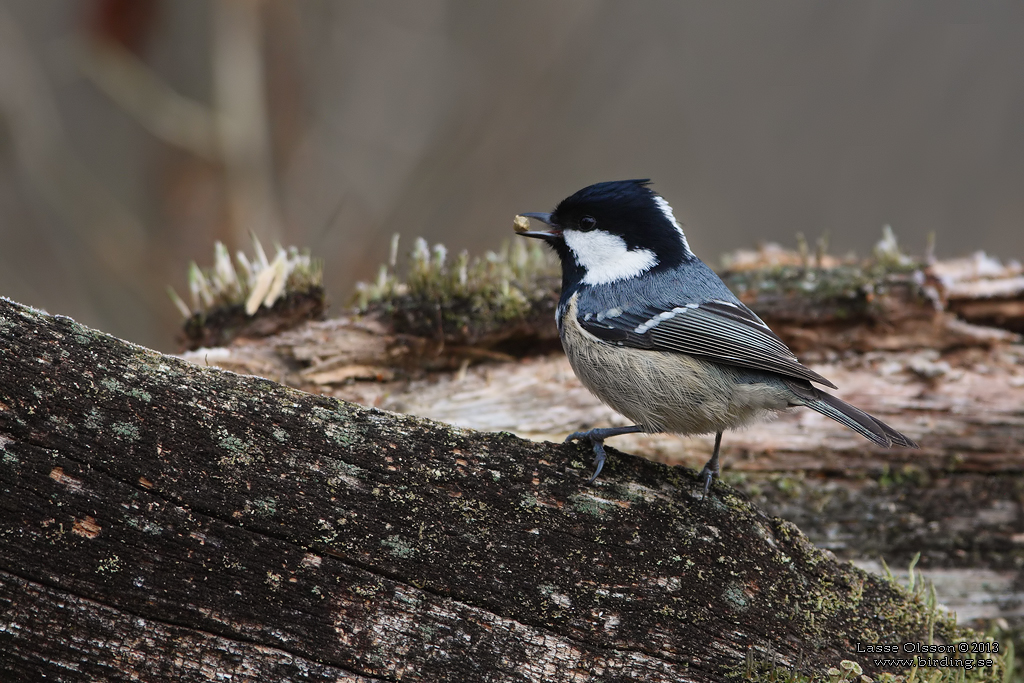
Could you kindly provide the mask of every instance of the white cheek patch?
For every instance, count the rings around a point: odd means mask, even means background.
[[[586,233],[573,230],[564,230],[562,235],[576,262],[587,272],[581,281],[588,285],[599,285],[632,278],[645,272],[659,263],[652,250],[644,249],[630,250],[624,240],[619,236],[600,230],[594,230]]]
[[[684,233],[680,225],[676,219],[673,210],[667,201],[659,195],[654,195],[653,199],[655,203],[664,215],[675,228],[680,238],[685,254],[693,256],[690,250]]]

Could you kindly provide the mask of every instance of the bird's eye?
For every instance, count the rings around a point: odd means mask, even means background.
[[[593,229],[596,225],[596,221],[593,217],[589,216],[585,216],[580,219],[579,224],[580,230],[585,231],[589,231]]]

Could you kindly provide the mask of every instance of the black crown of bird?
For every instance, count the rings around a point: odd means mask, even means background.
[[[565,441],[587,441],[593,446],[595,470],[588,483],[595,482],[606,460],[604,439],[630,433],[716,434],[713,454],[700,473],[705,495],[720,472],[719,455],[723,431],[770,417],[779,411],[802,405],[847,426],[880,446],[918,447],[913,440],[874,417],[814,385],[838,388],[824,377],[803,365],[777,335],[730,291],[720,278],[690,250],[686,237],[668,202],[649,187],[650,180],[625,180],[592,184],[561,201],[551,213],[524,213],[516,217],[515,227],[518,235],[544,240],[559,256],[562,268],[562,290],[555,318],[564,350],[577,377],[595,396],[635,424],[623,427],[597,428],[570,434]],[[541,222],[546,229],[530,231],[528,218]]]

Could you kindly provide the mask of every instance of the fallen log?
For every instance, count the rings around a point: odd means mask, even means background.
[[[778,667],[819,673],[845,659],[876,670],[863,644],[946,641],[972,637],[923,600],[816,549],[792,524],[763,514],[732,488],[718,483],[703,503],[692,471],[613,453],[614,465],[596,486],[588,488],[579,472],[589,458],[576,446],[524,441],[508,433],[482,433],[303,393],[266,380],[200,367],[125,342],[0,298],[0,668],[16,680],[204,680],[215,675],[241,681],[302,680],[716,681],[743,668],[749,654]]]
[[[880,558],[900,567],[920,556],[918,567],[935,578],[942,601],[975,618],[1018,618],[1019,594],[1010,581],[986,581],[991,592],[947,593],[949,571],[1013,572],[1024,564],[1024,507],[1017,492],[1024,459],[1024,349],[1015,333],[1024,329],[1013,313],[1024,299],[1020,263],[1001,263],[980,253],[967,258],[921,263],[902,255],[889,240],[867,261],[788,251],[771,245],[732,255],[722,275],[733,289],[818,371],[839,384],[841,396],[896,425],[922,443],[922,450],[879,450],[845,428],[810,411],[793,410],[774,422],[727,434],[723,447],[724,477],[772,513],[796,523],[814,543],[865,566],[878,566]],[[361,314],[305,325],[269,339],[237,341],[229,346],[185,355],[194,362],[270,377],[289,385],[367,405],[436,419],[475,429],[505,430],[533,439],[561,440],[570,431],[624,423],[580,386],[560,353],[550,353],[557,340],[551,312],[558,290],[540,255],[514,251],[485,258],[464,272],[422,256],[430,252],[422,243],[405,284],[385,270],[375,285],[362,289],[367,298]],[[619,448],[666,463],[699,467],[710,455],[711,438],[629,434],[613,441]],[[481,317],[472,316],[474,303],[483,303]]]

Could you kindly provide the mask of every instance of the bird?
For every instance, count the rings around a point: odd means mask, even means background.
[[[649,178],[595,183],[561,201],[551,213],[523,213],[516,217],[515,228],[519,236],[544,240],[561,259],[561,293],[555,316],[562,345],[576,377],[600,400],[635,424],[630,426],[595,428],[570,434],[565,440],[591,443],[595,469],[587,484],[595,482],[606,461],[605,438],[632,433],[715,434],[713,453],[698,475],[705,498],[714,479],[720,476],[720,449],[724,430],[739,428],[795,406],[807,407],[845,425],[879,446],[919,447],[912,439],[858,408],[814,385],[837,389],[831,381],[802,364],[782,340],[726,286],[716,273],[693,253],[669,203],[651,188]],[[529,218],[541,222],[546,229],[530,230]]]

